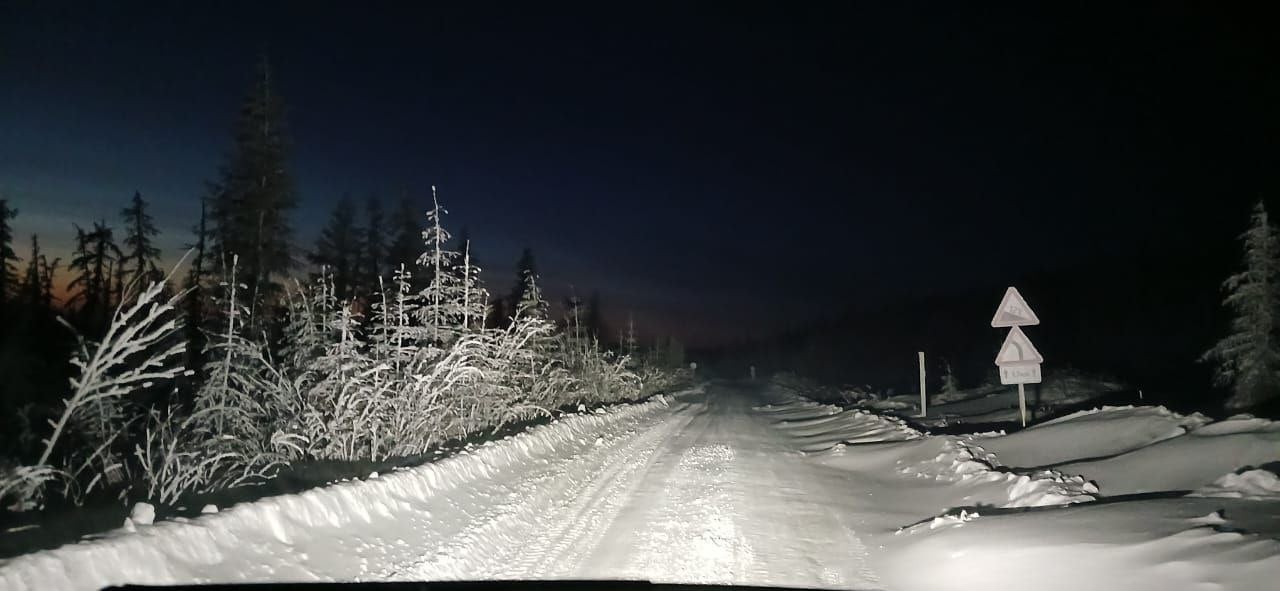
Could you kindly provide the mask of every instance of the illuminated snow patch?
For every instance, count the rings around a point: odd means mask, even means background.
[[[727,471],[735,457],[733,449],[723,444],[693,446],[684,453],[675,469],[679,476],[668,480],[662,491],[665,510],[659,514],[636,554],[624,570],[627,577],[649,578],[661,572],[660,580],[687,583],[731,583],[754,562],[754,552],[735,522],[736,504],[731,490],[723,485],[728,476]]]

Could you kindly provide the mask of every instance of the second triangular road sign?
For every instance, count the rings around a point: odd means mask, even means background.
[[[1006,338],[995,361],[996,366],[1021,365],[1043,364],[1044,359],[1025,334],[1019,327],[1014,326]]]

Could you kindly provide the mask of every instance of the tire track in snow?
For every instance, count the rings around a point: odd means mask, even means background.
[[[849,588],[875,588],[881,585],[867,563],[867,551],[850,522],[829,500],[848,494],[851,483],[846,480],[832,481],[824,469],[806,461],[789,437],[773,428],[761,413],[754,412],[739,393],[710,394],[696,416],[662,450],[633,503],[617,520],[608,547],[601,547],[593,557],[593,577],[642,578],[661,582],[738,584]]]
[[[524,578],[565,577],[579,575],[580,565],[590,551],[595,549],[626,502],[630,500],[642,477],[646,474],[657,451],[668,438],[686,424],[688,420],[678,420],[679,413],[674,413],[658,428],[650,429],[628,449],[615,450],[608,461],[606,469],[559,514],[546,514],[549,525],[548,532],[532,544],[533,551],[524,554],[521,561],[522,568],[515,573]]]
[[[678,425],[669,411],[662,409],[629,423],[621,433],[601,433],[595,444],[564,458],[556,458],[536,471],[513,475],[514,482],[494,483],[492,496],[501,498],[455,535],[441,541],[432,553],[377,577],[381,579],[409,580],[500,578],[530,578],[550,566],[549,561],[565,552],[572,542],[591,532],[588,520],[607,530],[608,507],[617,509],[625,495],[620,494],[644,465],[663,436]]]

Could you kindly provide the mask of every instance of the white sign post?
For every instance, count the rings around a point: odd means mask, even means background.
[[[926,374],[925,365],[925,355],[922,351],[918,353],[919,369],[920,391],[920,417],[927,416]]]
[[[991,322],[992,327],[1012,327],[996,357],[995,364],[999,367],[1001,383],[1005,385],[1018,385],[1019,407],[1022,426],[1026,427],[1027,415],[1024,385],[1028,383],[1041,383],[1042,377],[1040,365],[1044,359],[1020,327],[1039,324],[1039,319],[1020,294],[1014,287],[1009,286]]]

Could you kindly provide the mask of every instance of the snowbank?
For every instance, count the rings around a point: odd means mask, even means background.
[[[1201,415],[1183,416],[1172,412],[1163,407],[1125,407],[1107,407],[1079,412],[1034,426],[1008,435],[976,440],[984,449],[995,454],[1000,465],[1015,467],[1043,467],[1073,461],[1106,457],[1134,450],[1167,439],[1182,435],[1205,424],[1209,420]]]
[[[1280,460],[1280,423],[1249,417],[1230,419],[1207,425],[1176,437],[1171,438],[1109,458],[1063,464],[1056,467],[1063,473],[1080,475],[1095,482],[1104,495],[1116,495],[1163,491],[1193,490],[1213,482],[1223,475],[1245,467],[1255,467]]]
[[[378,476],[370,480],[345,482],[294,494],[270,497],[197,517],[137,526],[134,533],[122,528],[103,537],[0,561],[0,590],[98,589],[109,584],[164,584],[198,580],[199,566],[220,563],[226,555],[252,551],[256,540],[266,539],[290,544],[311,535],[315,528],[336,528],[388,518],[414,508],[413,501],[429,496],[445,494],[460,484],[489,477],[509,467],[546,461],[546,457],[595,446],[600,434],[608,434],[624,424],[666,409],[668,398],[659,395],[643,403],[613,406],[606,413],[573,415],[504,440],[492,442],[435,463]],[[260,555],[255,562],[273,570],[279,580],[308,580],[316,575],[295,568],[287,556]]]
[[[900,419],[860,410],[849,410],[794,398],[755,408],[761,413],[776,420],[775,427],[792,438],[803,452],[829,452],[816,460],[846,470],[869,474],[883,471],[891,464],[899,475],[953,485],[950,489],[934,496],[931,501],[949,506],[957,502],[1008,507],[1042,506],[1090,501],[1097,490],[1083,479],[1047,470],[1023,474],[999,470],[991,454],[954,436],[926,437]],[[896,486],[889,482],[886,492]]]
[[[1268,470],[1254,469],[1236,473],[1227,474],[1219,478],[1209,485],[1196,490],[1189,496],[1237,498],[1253,500],[1280,500],[1280,477]]]
[[[801,399],[797,399],[758,407],[756,411],[777,420],[774,426],[793,437],[802,451],[811,452],[826,450],[840,444],[908,440],[922,437],[921,433],[900,419],[876,414],[862,409],[848,410],[832,405],[823,404]]]
[[[1003,508],[1048,506],[1092,501],[1098,489],[1078,476],[1068,476],[1052,470],[1040,470],[1028,473],[1001,471],[991,454],[979,447],[954,436],[936,437],[942,449],[928,461],[907,464],[899,468],[900,473],[952,482],[984,489],[970,492],[966,498],[976,504],[985,504]]]
[[[1086,590],[1165,591],[1173,590],[1230,589],[1248,590],[1273,588],[1280,575],[1280,543],[1264,535],[1249,534],[1251,523],[1234,522],[1235,506],[1220,510],[1207,499],[1184,498],[1084,504],[1047,510],[945,516],[889,539],[892,548],[878,570],[887,587],[901,591],[949,589],[1077,591]]]

